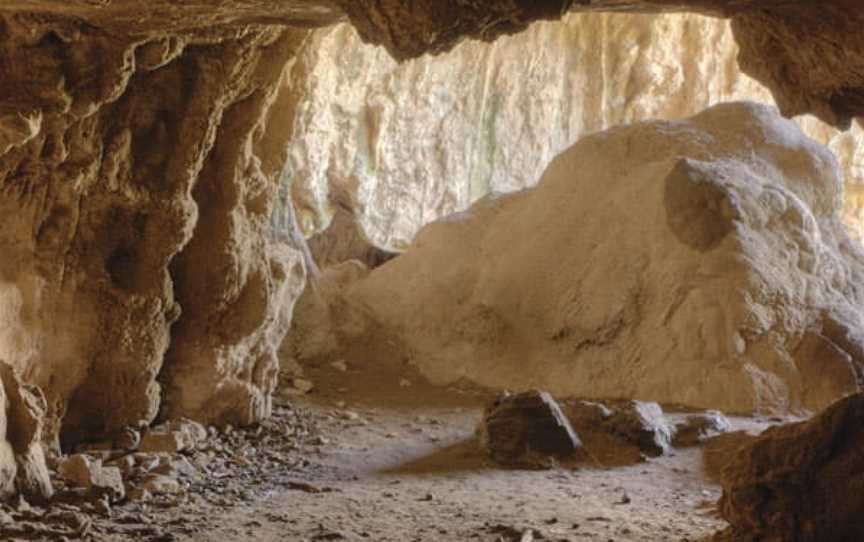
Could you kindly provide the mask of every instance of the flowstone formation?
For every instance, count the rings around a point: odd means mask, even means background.
[[[327,292],[325,309],[308,302],[303,310],[331,316],[330,336],[340,339],[344,351],[370,348],[372,334],[439,384],[465,379],[498,389],[542,388],[558,395],[591,398],[632,398],[736,412],[798,412],[818,410],[844,395],[858,390],[864,358],[864,340],[860,335],[864,252],[846,234],[839,217],[843,190],[835,158],[771,108],[748,103],[719,104],[685,121],[652,121],[614,128],[585,138],[555,159],[534,189],[484,198],[469,210],[426,226],[408,252],[367,274],[333,271],[317,289]],[[326,334],[322,329],[294,349],[314,358],[313,338]]]
[[[126,427],[150,424],[161,408],[165,416],[186,415],[214,423],[250,423],[266,415],[277,368],[275,352],[288,326],[293,290],[303,286],[303,265],[294,250],[273,243],[269,235],[269,214],[284,158],[285,72],[287,62],[307,31],[264,27],[148,37],[124,37],[69,19],[20,14],[0,20],[0,69],[5,83],[0,91],[0,215],[4,216],[0,230],[0,355],[29,383],[39,386],[47,399],[45,438],[55,446],[115,435]]]

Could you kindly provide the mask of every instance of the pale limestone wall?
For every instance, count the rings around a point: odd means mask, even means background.
[[[308,233],[325,228],[332,212],[329,197],[352,200],[362,225],[373,242],[388,247],[405,247],[421,226],[441,216],[462,209],[490,191],[511,191],[533,185],[552,157],[585,134],[645,118],[681,119],[721,101],[746,99],[772,103],[768,91],[740,72],[736,60],[737,50],[727,21],[690,15],[571,14],[563,22],[537,23],[524,33],[499,39],[493,44],[466,42],[447,55],[396,64],[383,49],[363,44],[348,24],[317,31],[301,53],[293,84],[299,99],[287,175],[304,230]],[[862,234],[864,217],[859,186],[864,184],[864,139],[860,130],[842,134],[813,118],[799,120],[806,130],[837,153],[850,187],[845,218]]]

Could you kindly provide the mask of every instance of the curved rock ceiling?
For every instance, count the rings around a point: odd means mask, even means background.
[[[494,1],[462,0],[203,0],[182,3],[160,0],[143,3],[133,0],[13,0],[0,6],[0,11],[27,12],[73,17],[116,33],[145,35],[226,26],[265,24],[316,26],[331,24],[348,16],[365,40],[385,46],[398,60],[447,51],[466,37],[490,41],[501,35],[522,31],[533,21],[559,19],[569,11],[622,11],[639,12],[690,11],[731,18],[737,41],[741,47],[741,68],[771,89],[784,116],[812,113],[828,123],[845,129],[854,117],[864,115],[864,35],[859,30],[864,22],[864,14],[856,0],[633,0],[498,0]]]

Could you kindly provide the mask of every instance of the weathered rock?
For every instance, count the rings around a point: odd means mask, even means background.
[[[137,450],[143,454],[154,453],[160,453],[175,454],[182,451],[193,449],[201,442],[205,441],[208,437],[207,429],[201,424],[191,420],[181,419],[172,421],[148,429],[141,438]]]
[[[147,477],[142,486],[143,490],[155,495],[162,494],[175,494],[181,492],[181,487],[178,481],[172,477],[160,474],[155,474]]]
[[[683,423],[676,424],[674,427],[674,436],[672,440],[672,446],[679,448],[683,448],[696,446],[702,443],[707,439],[729,431],[731,427],[729,420],[721,413],[717,411],[709,411],[704,413],[689,415]]]
[[[557,395],[587,398],[629,397],[727,412],[812,412],[859,388],[860,345],[847,351],[820,333],[827,320],[845,322],[849,330],[864,326],[864,293],[858,286],[864,279],[864,251],[850,239],[840,221],[842,186],[835,157],[770,108],[748,102],[717,105],[686,121],[654,121],[622,126],[584,138],[553,161],[536,187],[512,194],[487,197],[468,210],[423,228],[413,246],[398,258],[347,285],[332,306],[328,336],[337,338],[342,346],[387,344],[390,359],[410,359],[431,382],[445,385],[463,378],[496,389],[539,387]],[[810,357],[802,343],[815,332],[846,355]],[[368,338],[391,337],[390,343]],[[381,355],[365,353],[370,362]]]
[[[581,457],[582,443],[557,403],[547,392],[532,391],[514,395],[503,395],[487,407],[479,431],[480,445],[496,463],[510,467],[549,468],[559,461],[572,461]]]
[[[187,434],[181,431],[172,431],[165,428],[161,430],[154,428],[145,433],[139,445],[138,451],[145,454],[152,453],[161,453],[174,454],[185,450],[191,448],[191,442]]]
[[[114,443],[115,447],[122,450],[131,451],[136,450],[140,444],[141,440],[141,433],[137,430],[128,426],[120,432],[115,438]]]
[[[8,149],[0,157],[0,213],[4,218],[0,234],[0,321],[0,355],[42,389],[47,399],[46,440],[58,449],[58,436],[67,450],[84,441],[109,440],[125,427],[151,423],[161,407],[167,416],[187,415],[214,422],[252,423],[268,414],[268,395],[275,384],[276,350],[288,326],[292,297],[304,283],[301,254],[276,240],[268,222],[285,156],[283,117],[289,105],[283,83],[288,61],[307,30],[266,27],[138,37],[108,32],[79,20],[10,13],[6,3],[0,25],[0,61],[3,77],[0,147]],[[16,61],[17,55],[27,56],[29,65]]]
[[[0,500],[10,496],[13,490],[30,500],[39,501],[50,498],[53,494],[53,488],[48,471],[43,446],[43,428],[46,409],[45,398],[37,387],[24,385],[11,366],[0,360]]]
[[[864,455],[860,452],[864,446],[864,394],[856,394],[839,401],[809,421],[770,428],[734,454],[722,472],[723,495],[719,503],[721,514],[732,526],[736,534],[750,536],[754,539],[789,542],[848,542],[864,539],[864,502],[859,497],[864,489]]]
[[[563,410],[575,431],[579,434],[588,457],[594,462],[606,466],[615,466],[632,464],[644,461],[645,457],[655,457],[668,453],[674,428],[670,425],[659,404],[636,401],[611,401],[597,402],[573,400],[562,401]]]
[[[80,488],[86,491],[88,498],[95,500],[107,498],[112,502],[120,501],[126,494],[120,469],[114,466],[104,466],[100,460],[94,460],[83,454],[76,454],[62,461],[58,468],[58,475],[74,487]]]
[[[369,240],[356,216],[349,208],[339,205],[327,229],[309,238],[308,243],[310,252],[318,267],[322,268],[352,260],[358,260],[369,268],[375,268],[396,257],[398,253],[386,250],[377,246]]]

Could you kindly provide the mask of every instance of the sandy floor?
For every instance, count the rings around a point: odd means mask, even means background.
[[[504,470],[488,465],[471,440],[488,395],[479,392],[431,387],[406,373],[329,368],[309,371],[307,377],[317,385],[309,395],[277,397],[276,417],[263,428],[235,432],[188,456],[195,463],[199,454],[217,452],[224,459],[190,476],[181,493],[142,501],[130,501],[100,512],[94,505],[74,503],[74,517],[62,516],[62,504],[17,511],[14,540],[68,540],[45,526],[87,520],[86,532],[77,538],[98,542],[246,541],[275,542],[343,540],[384,542],[435,541],[521,542],[546,541],[703,541],[725,524],[715,516],[714,503],[720,495],[720,488],[704,479],[700,449],[692,449],[630,467],[607,470],[596,469],[529,471]]]
[[[470,441],[482,408],[483,398],[453,390],[441,390],[414,381],[411,386],[400,386],[392,374],[357,381],[349,374],[312,373],[310,377],[324,389],[336,389],[335,378],[345,386],[340,393],[313,393],[297,400],[318,418],[323,437],[308,467],[294,472],[289,488],[275,489],[268,495],[208,520],[206,528],[182,539],[279,541],[294,540],[457,541],[538,540],[569,541],[692,541],[706,537],[724,525],[713,513],[713,504],[720,495],[719,488],[703,479],[700,450],[694,449],[632,467],[611,470],[549,471],[508,471],[487,466]]]

